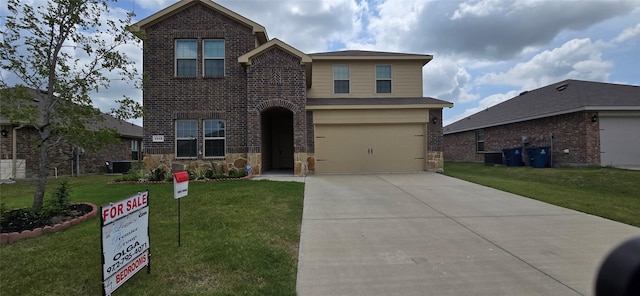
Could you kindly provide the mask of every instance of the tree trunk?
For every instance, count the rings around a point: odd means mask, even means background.
[[[41,143],[40,150],[39,160],[38,175],[38,179],[33,201],[32,207],[32,211],[37,212],[42,210],[45,191],[46,184],[47,180],[48,158],[48,154],[49,146],[46,140]]]

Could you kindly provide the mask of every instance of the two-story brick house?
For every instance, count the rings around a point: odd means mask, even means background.
[[[142,97],[146,112],[143,122],[146,163],[153,166],[162,163],[178,170],[195,163],[223,162],[226,168],[243,168],[250,165],[254,174],[275,170],[290,170],[298,176],[306,173],[405,172],[443,169],[442,138],[442,107],[452,107],[451,103],[422,96],[422,68],[432,59],[431,55],[359,51],[347,51],[306,54],[277,39],[269,39],[264,27],[209,0],[183,0],[139,22],[135,26],[144,42],[143,59],[146,80]]]

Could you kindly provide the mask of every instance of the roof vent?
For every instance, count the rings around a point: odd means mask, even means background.
[[[558,91],[562,91],[564,90],[569,86],[567,85],[569,84],[565,83],[557,86],[556,87],[555,89]]]
[[[521,96],[529,92],[530,91],[524,91],[520,93],[519,96]]]

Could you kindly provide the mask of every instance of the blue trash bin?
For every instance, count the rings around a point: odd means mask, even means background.
[[[529,166],[536,168],[546,168],[549,158],[550,151],[550,147],[530,147],[526,149],[529,162]]]
[[[505,165],[510,166],[521,166],[523,162],[522,161],[522,147],[517,147],[513,148],[510,148],[502,149],[502,151],[504,155],[504,159]]]

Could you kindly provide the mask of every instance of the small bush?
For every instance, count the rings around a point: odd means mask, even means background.
[[[237,170],[238,169],[233,169],[229,171],[229,177],[232,178],[241,178],[246,176],[247,174],[246,170],[245,169],[241,169]]]
[[[69,200],[70,191],[70,186],[66,180],[60,181],[58,186],[52,194],[50,199],[48,199],[45,209],[44,208],[45,213],[43,213],[47,216],[67,215],[69,212],[70,201]]]
[[[163,168],[159,167],[154,169],[149,172],[148,180],[151,181],[163,181],[168,178],[166,178],[166,174],[167,174]]]
[[[174,176],[173,178],[173,174],[169,173],[168,172],[165,176],[165,177],[164,181],[167,182],[173,182]]]
[[[190,179],[201,180],[206,178],[206,175],[207,169],[201,166],[197,165],[192,168],[194,169],[189,170]]]

